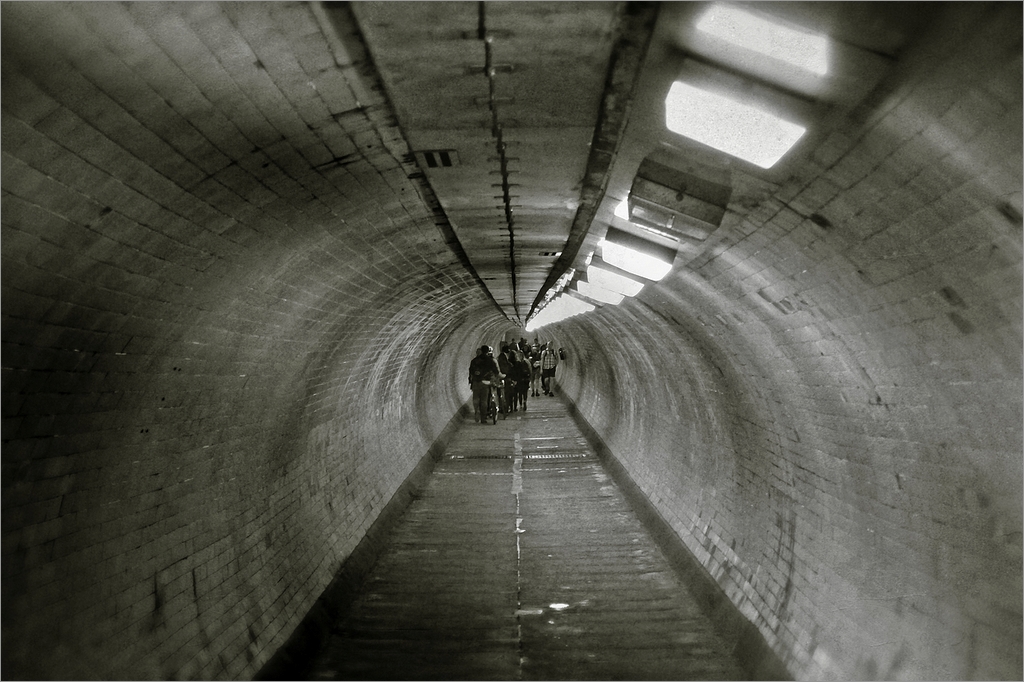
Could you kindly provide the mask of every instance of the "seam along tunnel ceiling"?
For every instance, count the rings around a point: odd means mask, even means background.
[[[356,4],[352,6],[403,131],[469,259],[508,320],[523,326],[568,240],[578,215],[592,215],[622,117],[656,11],[653,6],[632,9],[629,15],[616,3],[575,3],[562,7],[536,3],[403,3],[393,7],[387,4]],[[608,83],[610,74],[622,82]]]
[[[1022,542],[1021,7],[1018,3],[319,3],[4,3],[2,7],[3,141],[3,675],[14,678],[239,678],[255,676],[286,641],[470,397],[464,374],[475,347],[525,335],[565,348],[557,385],[669,526],[796,678],[1020,679]],[[710,111],[725,102],[726,129],[715,129]],[[772,50],[799,43],[805,60]]]

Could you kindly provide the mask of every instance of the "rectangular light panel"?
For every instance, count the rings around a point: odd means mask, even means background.
[[[611,291],[583,281],[576,282],[576,288],[579,293],[587,297],[600,302],[613,305],[618,305],[623,300],[624,295],[618,292]]]
[[[663,260],[630,247],[602,240],[599,245],[602,250],[602,259],[609,264],[636,275],[655,281],[662,280],[671,270],[674,263]]]
[[[582,313],[593,311],[596,307],[584,301],[563,294],[553,300],[530,320],[525,327],[526,331],[531,333],[540,328]]]
[[[824,36],[803,31],[765,19],[737,8],[723,5],[714,5],[697,21],[696,28],[701,31],[738,47],[752,50],[766,56],[786,63],[818,76],[824,76],[828,71],[828,38]]]
[[[643,283],[605,269],[592,265],[587,270],[588,281],[591,285],[626,296],[634,296],[640,292],[644,287]]]
[[[805,127],[784,120],[766,111],[731,98],[677,81],[670,88],[666,101],[666,125],[671,131],[752,163],[762,168],[770,168],[807,132]]]

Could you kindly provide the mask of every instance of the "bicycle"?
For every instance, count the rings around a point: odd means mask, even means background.
[[[487,409],[485,418],[491,418],[492,424],[496,424],[498,411],[501,409],[501,397],[500,380],[494,381],[486,380],[481,383],[489,387]]]

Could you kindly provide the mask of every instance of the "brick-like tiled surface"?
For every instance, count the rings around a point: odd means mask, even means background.
[[[354,109],[355,66],[339,70],[307,4],[59,4],[25,3],[3,7],[3,571],[4,673],[13,677],[246,677],[259,670],[295,627],[457,408],[468,398],[461,360],[477,342],[471,320],[492,304],[446,245],[411,177],[416,167],[388,147],[399,134],[381,109]],[[339,80],[327,93],[309,85],[327,71]],[[381,100],[360,92],[364,106]]]
[[[369,64],[341,59],[313,5],[290,3],[11,3],[2,4],[2,443],[3,674],[8,677],[240,678],[258,672],[295,628],[468,395],[464,374],[473,347],[508,328],[445,231]],[[701,247],[684,249],[674,274],[633,301],[541,332],[569,350],[560,378],[579,409],[646,496],[798,677],[1021,678],[1021,7],[1014,3],[939,3],[926,30],[905,45],[877,90],[804,157],[792,176],[733,203],[720,231]],[[351,50],[355,26],[342,26],[335,37]]]
[[[906,80],[806,179],[794,178],[681,270],[623,305],[540,332],[568,349],[559,381],[645,494],[798,677],[1016,678],[1021,675],[1021,532],[1022,428],[1021,339],[1021,63],[1019,43],[1020,6],[999,5],[977,13],[962,5],[945,12],[933,32],[903,57]],[[827,218],[826,228],[807,218],[814,212]]]
[[[531,399],[526,410],[484,426],[467,419],[422,490],[397,525],[349,611],[341,617],[309,676],[313,679],[743,679],[743,672],[729,649],[667,561],[557,399],[543,396]]]

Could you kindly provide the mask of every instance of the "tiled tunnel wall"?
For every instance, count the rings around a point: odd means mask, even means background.
[[[922,66],[919,82],[891,94],[863,133],[783,187],[777,198],[753,211],[734,236],[617,310],[572,319],[551,333],[569,353],[558,382],[664,518],[800,679],[1014,679],[1021,675],[1021,246],[1020,217],[1021,165],[1020,82],[1019,35],[999,39],[999,14],[961,29],[957,49]],[[827,228],[803,216],[825,216]]]
[[[464,372],[474,347],[507,331],[485,293],[452,254],[422,198],[393,121],[325,95],[359,88],[352,71],[320,69],[329,52],[306,4],[183,4],[171,16],[146,3],[2,4],[3,676],[249,678],[273,655],[467,396]],[[1019,37],[1000,28],[1020,15],[1009,5],[977,11],[936,59],[924,44],[905,89],[890,93],[862,123],[863,136],[833,139],[804,170],[702,257],[615,312],[602,311],[541,333],[568,349],[560,383],[650,499],[800,677],[1015,677],[1021,671],[1021,62]],[[302,63],[276,63],[273,40],[305,45]],[[200,83],[172,66],[206,59]],[[349,81],[308,88],[324,72]],[[814,213],[828,217],[828,230],[802,217]]]
[[[145,4],[77,7],[27,3],[3,7],[3,612],[5,677],[250,677],[283,641],[468,394],[461,367],[494,306],[452,254],[402,163],[385,147],[369,114],[355,114],[326,130],[309,130],[300,149],[281,136],[325,103],[305,101],[284,115],[229,89],[233,79],[212,69],[209,83],[174,82],[175,91],[156,92],[147,85],[148,65],[120,62],[117,43],[104,45],[93,30],[96,21],[112,22],[130,42],[144,29],[163,39],[164,60],[176,58],[202,39],[223,70],[266,79],[275,66],[255,67],[240,49],[269,25],[309,30],[308,8],[296,5],[236,7],[234,15],[202,2],[183,8],[179,23],[152,24]],[[196,120],[189,98],[239,97],[239,119]],[[347,162],[321,174],[311,168],[345,154]]]

